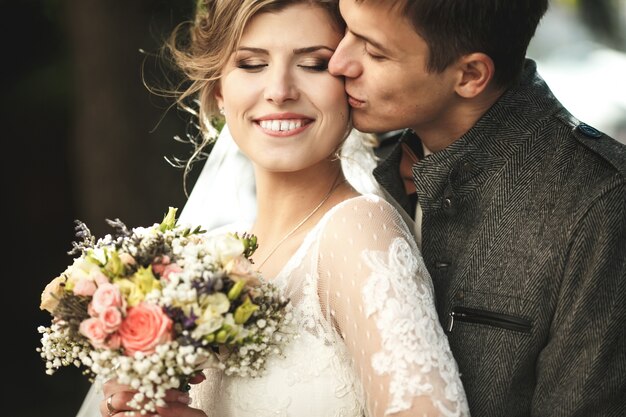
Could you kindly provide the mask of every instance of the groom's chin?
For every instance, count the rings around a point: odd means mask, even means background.
[[[383,133],[397,129],[385,125],[384,121],[370,114],[366,108],[351,108],[351,114],[353,127],[361,132],[374,134]]]

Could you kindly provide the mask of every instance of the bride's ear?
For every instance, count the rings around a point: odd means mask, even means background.
[[[221,109],[224,107],[224,102],[221,91],[221,86],[217,85],[215,88],[214,92],[214,96],[218,108]]]
[[[221,95],[217,92],[216,91],[214,96],[215,98],[215,104],[217,104],[217,108],[219,109],[223,109],[224,107],[224,100]]]

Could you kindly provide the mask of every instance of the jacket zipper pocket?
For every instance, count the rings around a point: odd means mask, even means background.
[[[506,314],[464,307],[455,306],[449,315],[447,332],[451,332],[455,321],[483,324],[515,331],[526,333],[530,333],[532,326],[532,321],[528,319],[523,318]]]

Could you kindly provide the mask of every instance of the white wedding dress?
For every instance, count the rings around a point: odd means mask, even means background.
[[[437,316],[431,279],[424,265],[406,216],[380,196],[385,196],[370,174],[375,163],[373,153],[360,146],[359,137],[351,135],[342,152],[344,171],[350,183],[363,195],[345,201],[330,209],[310,232],[294,255],[273,280],[291,301],[294,307],[296,338],[286,345],[282,356],[269,357],[264,377],[242,378],[224,375],[218,370],[206,370],[207,380],[192,387],[193,406],[202,409],[210,417],[352,417],[370,417],[388,415],[415,407],[412,415],[469,416],[468,406],[456,364]],[[253,177],[234,187],[228,182],[248,166],[226,131],[219,138],[179,220],[181,224],[201,225],[210,230],[248,231],[256,212]],[[94,384],[76,417],[99,417],[98,403],[103,397]],[[235,200],[246,203],[245,211],[230,216],[232,223],[224,226],[228,212],[213,214],[216,198],[227,208]],[[218,172],[225,181],[214,181]]]
[[[432,283],[409,229],[394,207],[376,195],[368,194],[347,200],[332,208],[308,234],[300,247],[273,281],[293,303],[297,337],[284,348],[283,355],[268,358],[266,375],[256,378],[228,377],[215,370],[207,372],[207,381],[192,388],[193,404],[211,416],[228,417],[341,417],[382,416],[409,409],[415,400],[415,415],[468,416],[469,412],[457,367],[436,313]],[[243,232],[247,228],[233,225],[224,229]]]

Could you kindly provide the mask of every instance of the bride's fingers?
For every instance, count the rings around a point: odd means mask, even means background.
[[[187,405],[191,403],[191,399],[188,393],[177,390],[171,389],[166,391],[166,394],[164,399],[167,403],[171,403],[175,402]]]
[[[185,404],[177,402],[170,402],[172,403],[167,403],[167,407],[157,407],[159,417],[207,417],[204,412],[196,408],[192,408]]]
[[[128,411],[132,411],[131,407],[127,405],[132,399],[136,391],[115,391],[111,392],[111,386],[109,386],[107,391],[105,391],[105,399],[100,404],[100,412],[103,417],[108,417],[120,415]],[[124,386],[120,386],[118,387],[124,388]]]
[[[203,372],[199,372],[191,378],[190,377],[189,383],[192,384],[197,384],[203,382],[206,378],[206,377]]]
[[[109,380],[103,386],[104,399],[99,406],[102,417],[122,415],[127,412],[133,410],[128,404],[133,398],[137,391],[131,390],[129,386],[120,384],[115,380]],[[192,402],[189,393],[174,389],[166,390],[165,400],[168,406],[161,408],[165,413],[163,416],[160,412],[158,415],[162,417],[166,417],[170,415],[174,417],[203,417],[204,413],[197,414],[199,410],[191,409],[187,406]],[[201,372],[199,374],[190,379],[190,383],[195,384],[203,381],[205,377]],[[140,417],[150,417],[145,414]]]

